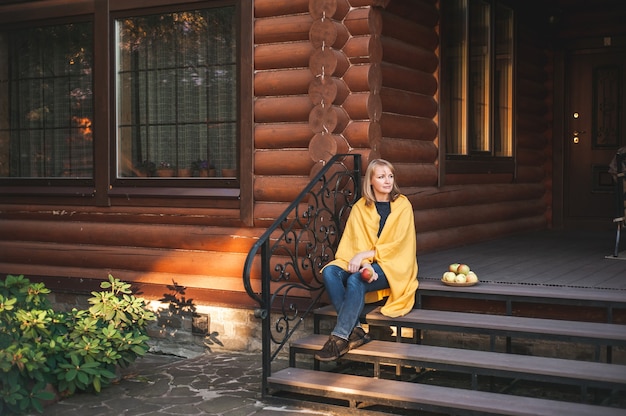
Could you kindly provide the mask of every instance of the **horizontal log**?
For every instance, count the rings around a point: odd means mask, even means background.
[[[380,121],[383,136],[388,137],[427,140],[434,140],[438,133],[438,126],[431,118],[417,117],[406,115],[395,114],[387,112],[383,112]]]
[[[103,246],[68,244],[54,244],[23,242],[0,242],[0,262],[6,262],[43,265],[50,266],[64,266],[105,270],[110,269],[172,273],[183,275],[187,274],[213,276],[241,276],[242,266],[247,253],[211,252],[192,250],[171,250],[118,246]]]
[[[417,163],[397,163],[393,160],[398,186],[403,187],[413,187],[436,186],[438,181],[438,171],[435,165],[428,163],[429,164]]]
[[[341,107],[332,105],[328,106],[316,105],[311,111],[309,115],[309,128],[315,133],[327,132],[330,133],[340,133],[345,128],[349,121],[348,113]]]
[[[254,22],[254,40],[257,45],[261,44],[287,42],[304,41],[309,39],[309,33],[314,20],[307,14],[299,14],[297,15],[290,15],[267,18],[257,18]]]
[[[538,97],[532,97],[518,96],[516,100],[517,105],[516,109],[518,114],[524,114],[539,117],[545,116],[545,115],[550,113],[549,103],[543,99]]]
[[[442,208],[419,210],[415,212],[415,218],[416,228],[418,233],[444,229],[452,226],[456,227],[460,227],[477,224],[485,224],[495,222],[509,221],[519,218],[539,216],[544,214],[546,207],[542,200],[530,200],[528,201],[511,201],[464,206],[457,206]]]
[[[368,93],[351,93],[344,102],[343,107],[346,111],[352,120],[361,120],[366,119],[372,121],[378,121],[382,113],[382,104],[380,96],[381,95]]]
[[[548,90],[544,83],[538,83],[527,79],[521,78],[523,79],[516,79],[518,95],[522,94],[525,96],[536,97],[540,97],[544,98],[548,96]]]
[[[370,92],[376,94],[380,92],[383,80],[383,75],[381,65],[377,64],[370,64],[352,65],[344,74],[343,79],[351,92]]]
[[[162,206],[153,207],[147,206],[113,206],[96,209],[92,206],[73,206],[69,210],[67,205],[49,204],[45,205],[37,204],[0,204],[0,219],[15,220],[25,219],[30,220],[75,221],[89,221],[97,223],[182,224],[200,224],[206,226],[216,225],[223,226],[242,227],[239,208],[174,207]]]
[[[331,19],[319,19],[314,21],[309,30],[309,39],[315,49],[330,47],[337,49],[341,49],[346,43],[350,36],[346,27],[339,22]]]
[[[294,14],[308,13],[309,0],[254,0],[254,15],[256,18],[260,18]]]
[[[380,35],[383,27],[380,8],[362,7],[360,8],[354,8],[350,10],[344,19],[343,22],[351,36],[372,35]]]
[[[275,176],[260,176],[256,177],[254,182],[253,191],[255,201],[290,202],[294,200],[298,195],[309,183],[309,176],[289,176],[277,175]]]
[[[513,182],[514,178],[513,173],[446,173],[445,180],[446,185],[470,185],[479,184],[483,185],[500,184],[507,184]]]
[[[517,166],[517,173],[516,177],[518,182],[523,183],[541,183],[546,177],[546,172],[544,167],[530,166]]]
[[[389,0],[349,0],[350,5],[354,8],[367,7],[386,7],[386,6],[389,2]]]
[[[383,47],[379,36],[372,35],[370,36],[358,36],[352,37],[347,41],[342,50],[349,59],[351,63],[355,64],[362,63],[379,63],[382,61],[383,51]]]
[[[363,121],[357,120],[349,123],[343,131],[343,135],[352,148],[357,148],[372,147],[372,144],[378,142],[382,137],[382,131],[379,123],[375,121]]]
[[[347,14],[351,6],[349,0],[326,0],[322,1],[312,0],[309,3],[309,12],[314,19],[331,18],[338,20],[342,20]]]
[[[350,66],[350,63],[346,55],[341,51],[331,48],[325,48],[323,49],[319,49],[313,50],[308,63],[310,69],[314,76],[331,76],[342,77]]]
[[[321,161],[328,161],[333,156],[337,154],[346,153],[350,150],[348,143],[342,135],[318,133],[314,136],[309,145],[309,160],[316,162]]]
[[[401,139],[382,137],[380,140],[373,142],[372,147],[378,150],[382,158],[392,160],[396,163],[400,162],[403,163],[434,163],[437,159],[438,153],[438,149],[432,141]]]
[[[543,46],[533,46],[533,44],[528,42],[521,42],[517,47],[516,53],[520,60],[521,58],[525,63],[532,65],[538,68],[544,68],[548,63],[549,59]]]
[[[517,201],[539,199],[544,195],[545,190],[542,184],[510,184],[474,185],[466,185],[446,186],[439,188],[435,187],[402,189],[409,198],[414,208],[418,210],[432,208],[441,208],[445,207],[496,203],[506,201]]]
[[[260,123],[295,122],[299,122],[308,119],[309,114],[314,107],[308,96],[284,96],[282,97],[273,97],[257,98],[254,103],[254,110],[255,122]]]
[[[254,93],[256,97],[286,95],[300,95],[308,93],[309,86],[314,79],[313,75],[307,67],[301,69],[257,71],[254,76]]]
[[[204,225],[140,224],[116,223],[98,223],[82,221],[38,220],[0,220],[0,240],[5,241],[38,242],[42,244],[47,243],[116,246],[151,248],[174,248],[192,250],[219,251],[226,248],[229,252],[247,253],[263,230],[248,228],[239,230],[235,236],[231,227],[208,227]]]
[[[526,132],[541,133],[547,132],[551,126],[545,116],[537,115],[531,115],[522,113],[518,113],[516,119],[516,124],[518,131]]]
[[[308,149],[284,149],[282,150],[257,150],[254,154],[254,158],[255,174],[268,176],[271,175],[291,175],[300,176],[307,175],[313,163],[310,158]]]
[[[338,188],[354,190],[354,182],[348,179],[350,172],[354,169],[353,158],[349,157],[346,157],[333,164],[325,174],[324,182],[327,190],[334,190]],[[313,167],[310,174],[310,178],[316,176],[326,165],[326,161],[318,161]],[[338,201],[334,200],[334,196],[329,195],[328,198],[333,198],[333,203],[329,204],[323,203],[329,206],[335,206],[334,203],[343,203]]]
[[[380,65],[382,77],[382,84],[386,87],[432,96],[436,94],[438,87],[438,82],[436,77],[432,74],[409,68],[384,62]]]
[[[309,64],[309,60],[314,51],[312,44],[308,41],[258,45],[254,49],[254,64],[256,70],[285,69],[286,68],[306,68]]]
[[[384,87],[380,91],[381,100],[384,112],[399,114],[403,114],[416,117],[432,118],[437,114],[438,106],[434,97],[385,87]]]
[[[418,1],[412,0],[391,0],[386,6],[386,10],[390,13],[402,16],[406,19],[427,27],[435,27],[439,22],[439,12],[436,6],[432,1],[422,0]]]
[[[516,159],[518,166],[543,166],[546,161],[546,157],[545,152],[528,149],[522,148],[518,148],[516,155]]]
[[[310,140],[314,133],[310,129],[308,122],[302,122],[298,123],[278,123],[256,124],[254,128],[254,143],[255,149],[270,149],[293,148],[303,148],[307,147]]]
[[[376,150],[369,148],[351,148],[350,154],[361,154],[361,165],[360,169],[363,174],[366,170],[368,165],[372,160],[380,158],[380,154]],[[353,169],[352,158],[346,158],[343,164],[349,168],[349,169]]]
[[[172,293],[171,287],[173,282],[185,288],[185,293],[189,299],[193,299],[195,304],[210,304],[216,306],[232,307],[252,309],[258,305],[248,296],[243,287],[241,276],[225,277],[216,277],[201,275],[181,275],[171,273],[141,272],[117,269],[110,269],[106,270],[61,266],[48,266],[7,263],[0,263],[0,269],[9,274],[24,274],[33,282],[42,282],[55,293],[66,293],[90,295],[91,292],[100,290],[100,283],[106,280],[109,272],[116,278],[131,284],[134,292],[140,294],[145,300],[159,300]],[[216,290],[212,287],[222,287],[226,289]],[[160,284],[145,282],[161,282]]]
[[[524,148],[538,150],[544,150],[548,144],[548,139],[545,135],[541,134],[537,134],[526,131],[518,131],[516,138],[518,148]]]
[[[381,37],[382,48],[384,51],[384,61],[390,63],[406,67],[428,73],[433,73],[438,69],[439,59],[434,51],[428,50],[405,43],[395,39],[385,37]]]
[[[316,105],[324,104],[325,105],[330,105],[332,104],[341,105],[350,92],[346,84],[342,79],[331,76],[318,76],[313,78],[308,89],[308,94],[312,102]]]
[[[308,95],[312,102],[315,106],[322,105],[324,106],[329,105],[334,102],[337,95],[339,79],[331,76],[315,76],[312,80],[308,88]]]
[[[537,66],[528,61],[518,60],[516,62],[516,80],[524,79],[539,84],[543,84],[547,82],[549,77],[548,73],[543,69],[545,67]]]
[[[424,26],[406,17],[391,13],[385,10],[381,13],[382,29],[382,35],[394,38],[406,43],[421,47],[427,50],[435,50],[439,45],[439,37],[433,26]]]
[[[533,216],[535,217],[519,218],[508,221],[469,225],[462,227],[456,227],[452,222],[449,228],[417,234],[417,250],[418,254],[427,252],[439,249],[447,249],[467,244],[469,238],[474,243],[499,237],[519,232],[527,232],[533,230],[544,229],[547,225],[546,220],[544,216]],[[466,239],[459,236],[468,236]]]
[[[291,201],[287,202],[256,201],[255,201],[253,212],[255,226],[265,228],[269,226],[288,208]],[[307,204],[303,203],[298,212],[305,212],[307,208]]]

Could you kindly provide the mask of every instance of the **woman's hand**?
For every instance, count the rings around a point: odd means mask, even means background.
[[[375,253],[374,249],[369,251],[361,252],[354,255],[348,264],[348,272],[353,273],[360,271],[364,265],[369,265],[369,261],[364,263],[365,260],[374,257]]]
[[[363,280],[368,284],[378,279],[378,275],[371,265],[369,263],[364,265],[359,271]]]
[[[348,264],[348,271],[351,273],[355,273],[359,271],[360,271],[361,267],[362,259],[361,253],[359,253],[354,256],[353,257]]]

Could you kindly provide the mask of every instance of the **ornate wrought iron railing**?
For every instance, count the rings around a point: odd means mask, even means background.
[[[323,266],[333,258],[350,209],[361,195],[361,155],[357,154],[334,155],[315,176],[308,185],[257,241],[248,253],[243,272],[243,281],[246,291],[259,305],[254,315],[262,320],[262,360],[263,364],[262,387],[263,395],[267,394],[267,379],[271,374],[273,361],[299,326],[318,304],[324,291],[324,287],[320,272]]]

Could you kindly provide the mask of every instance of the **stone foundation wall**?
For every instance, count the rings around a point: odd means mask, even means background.
[[[148,301],[148,308],[156,314],[157,320],[148,326],[148,334],[150,338],[151,352],[169,354],[184,357],[192,357],[207,352],[222,352],[226,351],[253,352],[261,353],[262,327],[262,321],[254,315],[254,310],[217,307],[187,303],[179,300],[166,302],[160,301]],[[87,300],[89,296],[61,293],[51,293],[50,300],[56,310],[86,309],[90,306]],[[301,322],[296,336],[300,337],[313,332],[313,319],[309,318]],[[272,323],[276,322],[276,317],[272,316]],[[287,349],[280,354],[287,354]]]

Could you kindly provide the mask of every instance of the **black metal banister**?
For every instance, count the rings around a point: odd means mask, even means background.
[[[262,356],[263,364],[262,387],[263,395],[267,394],[267,379],[271,374],[271,364],[300,324],[318,304],[325,289],[320,274],[321,268],[333,258],[350,209],[361,195],[361,154],[339,154],[330,159],[288,207],[260,237],[250,250],[244,264],[243,275],[244,287],[249,296],[259,304],[254,315],[262,320]],[[260,280],[260,293],[252,287],[251,273],[259,252],[261,261]],[[274,325],[271,324],[273,311],[276,318]]]

